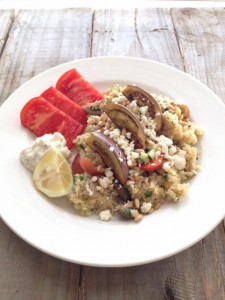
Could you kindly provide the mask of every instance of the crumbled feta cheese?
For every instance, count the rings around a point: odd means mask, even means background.
[[[100,186],[104,188],[105,190],[108,186],[107,178],[100,178],[99,181]]]
[[[93,192],[90,188],[88,183],[86,183],[86,189],[90,197],[91,196],[93,195]]]
[[[96,182],[98,178],[96,177],[98,176],[93,176],[92,178],[92,182]]]
[[[131,159],[137,159],[139,156],[140,155],[136,152],[131,151],[133,152],[130,153]]]
[[[131,138],[131,134],[132,133],[128,132],[127,131],[126,136],[129,140]]]
[[[114,148],[112,145],[109,149],[112,153],[114,149]]]
[[[109,132],[110,139],[111,138],[119,138],[120,136],[120,130],[117,128],[113,129],[115,130]]]
[[[173,141],[169,138],[165,137],[167,136],[161,135],[160,135],[158,139],[158,142],[162,145],[169,146],[173,144]]]
[[[165,162],[164,161],[163,166],[162,168],[166,171],[168,171],[170,169],[170,165],[169,162]]]
[[[142,120],[143,124],[148,125],[149,123],[149,121],[147,117],[146,116],[142,116]]]
[[[122,95],[117,97],[116,97],[112,99],[112,102],[115,103],[119,103],[127,100],[128,99],[124,96]]]
[[[112,217],[110,210],[103,210],[105,211],[101,211],[99,214],[100,219],[103,221],[107,221],[111,219]]]
[[[22,150],[20,154],[20,159],[21,161],[27,169],[33,172],[36,166],[43,156],[47,151],[48,150],[53,147],[54,148],[58,151],[67,159],[69,159],[71,155],[71,151],[67,148],[66,143],[66,141],[62,134],[58,132],[53,133],[55,134],[46,134],[40,137],[36,138],[36,140],[28,147]]]
[[[155,127],[156,126],[155,123],[151,125],[151,128],[146,128],[145,127],[144,132],[151,140],[155,140],[156,136]]]
[[[107,135],[109,135],[109,130],[107,128],[105,131],[104,129],[104,134]]]
[[[173,142],[172,140],[168,138],[163,135],[162,135],[158,137],[158,146],[162,147],[161,148],[162,153],[164,153],[168,154],[168,150],[169,146],[172,146]]]
[[[174,155],[177,151],[177,150],[176,146],[174,146],[172,145],[169,150],[169,155]]]
[[[132,166],[132,160],[131,159],[127,159],[127,162],[128,166]]]
[[[131,101],[131,102],[129,106],[131,109],[137,109],[138,108],[137,103],[137,102],[138,101],[135,100]]]
[[[137,209],[131,209],[130,212],[133,218],[135,218],[139,213]]]
[[[161,150],[160,152],[159,150],[155,152],[155,157],[157,157],[161,154]]]
[[[141,205],[141,209],[140,207],[142,213],[148,213],[152,207],[152,204],[150,203],[145,202]]]
[[[147,115],[146,114],[148,110],[148,106],[142,106],[144,107],[140,107],[140,111],[143,115]]]
[[[174,167],[178,170],[181,170],[185,168],[186,164],[186,156],[185,158],[186,152],[182,150],[180,150],[177,154],[173,156]]]
[[[113,176],[113,172],[109,169],[107,169],[105,173],[106,177],[112,177]]]

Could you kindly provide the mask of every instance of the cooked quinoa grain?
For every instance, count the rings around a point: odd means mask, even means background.
[[[105,99],[98,106],[103,110],[105,106],[111,103],[122,106],[129,110],[129,117],[131,113],[140,126],[138,134],[145,138],[138,141],[135,137],[135,132],[131,129],[120,126],[121,119],[115,122],[112,116],[108,116],[104,111],[99,115],[89,115],[85,132],[75,140],[80,156],[89,159],[96,170],[96,174],[85,172],[81,175],[75,173],[73,191],[67,196],[81,216],[88,216],[93,212],[97,213],[101,220],[108,221],[116,214],[122,214],[125,219],[132,219],[138,223],[142,218],[158,209],[166,202],[176,203],[187,193],[189,186],[189,180],[198,173],[199,167],[197,162],[199,154],[196,145],[204,132],[197,125],[190,121],[190,112],[187,106],[166,97],[152,94],[152,96],[159,104],[161,111],[153,114],[149,105],[141,105],[138,99],[129,100],[123,94],[123,87],[116,85],[111,89],[107,90],[104,94]],[[97,148],[95,152],[89,142],[90,136],[95,131],[97,138],[104,136],[103,144],[110,140],[110,145],[105,153],[100,153]],[[118,172],[123,172],[128,169],[123,184],[118,176]],[[162,124],[161,129],[157,131],[157,114],[161,116]],[[110,165],[110,160],[107,160],[105,155],[112,155],[109,159],[117,161]],[[117,146],[120,150],[123,156],[114,153]],[[142,147],[139,141],[144,141]]]

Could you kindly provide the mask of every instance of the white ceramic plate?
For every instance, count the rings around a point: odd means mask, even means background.
[[[225,110],[222,101],[204,85],[182,72],[166,65],[148,60],[124,57],[100,57],[98,58],[84,59],[60,65],[44,72],[30,80],[13,93],[0,109],[0,135],[1,145],[0,149],[1,161],[0,175],[1,191],[1,217],[10,228],[23,239],[35,247],[49,254],[68,261],[93,266],[128,266],[142,264],[162,259],[177,253],[191,246],[209,233],[224,218],[225,212],[224,190],[225,150]],[[114,220],[107,222],[100,221],[97,216],[90,217],[80,217],[64,198],[55,200],[48,199],[36,191],[32,184],[31,175],[21,164],[19,160],[19,152],[34,140],[34,136],[21,126],[19,117],[20,111],[25,103],[31,98],[38,95],[51,85],[54,85],[61,74],[71,68],[77,68],[81,74],[95,86],[101,90],[111,87],[114,83],[135,83],[151,92],[155,92],[175,98],[185,103],[190,107],[192,119],[204,129],[205,134],[200,146],[202,150],[201,160],[202,170],[190,183],[190,189],[188,194],[178,205],[166,205],[152,215],[147,216],[139,223]]]

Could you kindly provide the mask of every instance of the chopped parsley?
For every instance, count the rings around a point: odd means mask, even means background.
[[[123,216],[127,218],[131,218],[132,216],[131,212],[131,208],[129,207],[125,209],[122,211]]]
[[[168,180],[169,175],[167,173],[162,176],[165,181],[169,181]]]
[[[180,197],[176,195],[175,200],[174,198],[174,202],[178,202],[180,199]]]
[[[144,194],[145,198],[151,197],[152,195],[152,191],[146,191]]]
[[[78,138],[77,144],[80,149],[84,150],[85,148],[83,144],[82,144],[80,140],[82,139]]]
[[[78,180],[83,181],[84,180],[84,176],[82,175],[74,175],[73,177],[74,183]]]
[[[79,143],[78,142],[78,146],[79,148],[84,150],[85,148],[83,144]]]

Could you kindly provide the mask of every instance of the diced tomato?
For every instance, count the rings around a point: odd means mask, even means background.
[[[163,155],[161,155],[156,158],[145,164],[143,163],[141,166],[141,170],[146,171],[154,171],[158,169],[158,168],[162,166],[164,159]]]
[[[73,174],[83,174],[84,172],[85,171],[81,168],[80,163],[80,154],[76,154],[72,163],[72,170]]]
[[[83,170],[89,174],[93,176],[97,176],[102,174],[103,173],[98,171],[96,166],[90,158],[84,157],[80,157],[80,165]]]
[[[65,95],[53,87],[50,87],[41,94],[41,97],[45,98],[45,99],[56,107],[64,112],[75,120],[84,125],[86,125],[87,119],[87,115],[86,113],[81,106],[77,104],[70,99]]]
[[[66,140],[68,148],[71,148],[73,145],[73,140],[84,131],[84,126],[76,121],[66,114],[41,97],[36,97],[28,101],[25,105],[21,111],[20,115],[21,123],[24,127],[28,128],[31,131],[37,136],[41,136],[47,133],[59,132],[63,135]]]
[[[56,84],[56,89],[57,89],[64,94],[73,101],[81,106],[85,105],[89,103],[103,99],[103,95],[94,87],[87,81],[86,81],[76,69],[71,69],[64,73],[58,80]]]

